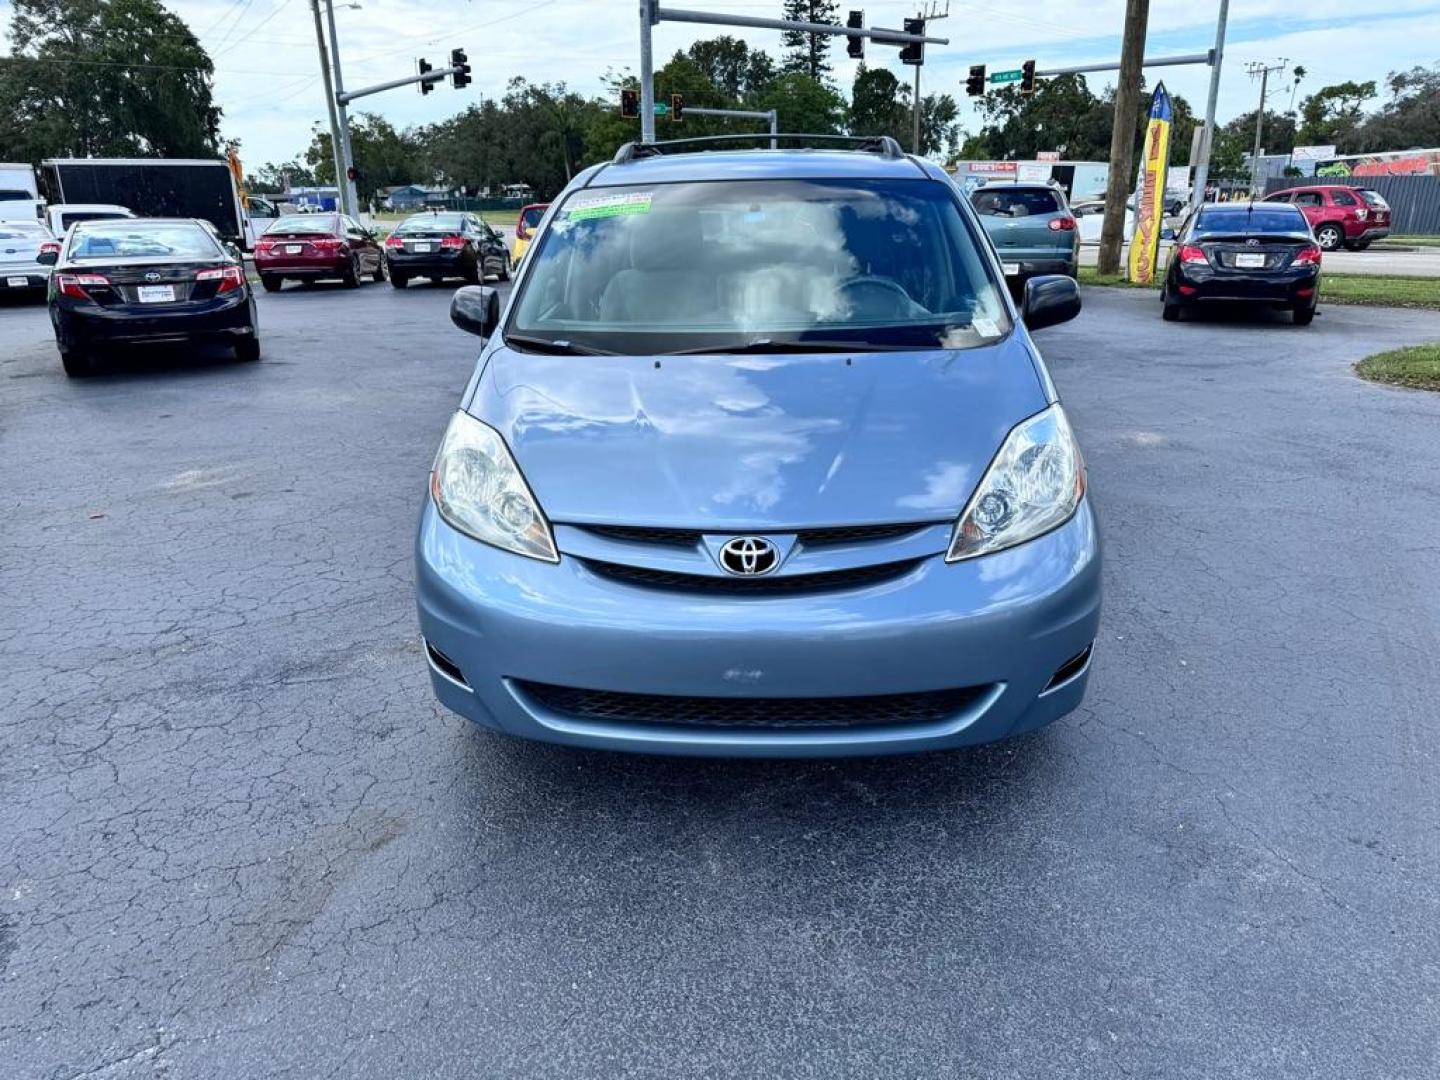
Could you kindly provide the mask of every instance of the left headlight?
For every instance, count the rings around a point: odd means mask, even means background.
[[[501,436],[493,429],[461,410],[450,421],[432,469],[430,490],[439,513],[451,526],[482,542],[524,556],[550,562],[559,561],[550,527]]]
[[[1084,494],[1086,481],[1083,461],[1064,411],[1057,403],[1013,428],[959,518],[946,561],[956,561],[996,552],[1023,543],[1063,524],[1074,513]]]

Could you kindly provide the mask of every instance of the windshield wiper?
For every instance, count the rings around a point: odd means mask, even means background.
[[[859,340],[852,341],[833,339],[774,340],[766,337],[745,341],[725,342],[714,345],[671,351],[661,355],[738,354],[774,353],[857,353],[895,351],[911,351],[939,346],[883,344]]]
[[[520,334],[510,334],[505,336],[504,340],[507,345],[515,344],[534,351],[563,355],[612,356],[620,354],[615,352],[575,343],[566,339],[556,339]]]

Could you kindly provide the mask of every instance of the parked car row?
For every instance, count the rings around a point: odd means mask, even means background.
[[[513,265],[500,235],[472,212],[436,212],[419,213],[405,220],[384,240],[350,216],[337,213],[285,215],[275,220],[256,243],[253,259],[265,291],[279,291],[289,279],[308,283],[325,279],[339,280],[352,289],[366,280],[388,281],[399,290],[415,279],[438,281],[455,279],[476,285],[488,275],[508,281]]]

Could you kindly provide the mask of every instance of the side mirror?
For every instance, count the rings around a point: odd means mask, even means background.
[[[484,286],[465,286],[456,291],[450,304],[450,316],[453,323],[460,329],[487,339],[499,325],[500,317],[499,295],[496,289]]]
[[[1028,329],[1036,330],[1069,321],[1080,313],[1082,305],[1078,285],[1074,279],[1063,275],[1044,275],[1030,278],[1025,285],[1021,309],[1022,317]]]
[[[36,257],[36,262],[43,265],[49,266],[53,266],[57,263],[60,250],[60,245],[54,243],[43,245]]]
[[[1160,239],[1163,241],[1174,241],[1177,236],[1176,230],[1172,228],[1163,228],[1160,234]]]

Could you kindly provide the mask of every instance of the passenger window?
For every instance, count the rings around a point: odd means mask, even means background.
[[[1317,192],[1301,192],[1294,196],[1294,200],[1295,205],[1303,207],[1310,206],[1321,206],[1322,202],[1321,195]]]
[[[1357,205],[1357,200],[1347,192],[1334,191],[1330,193],[1331,200],[1332,204],[1339,206],[1353,206]]]

